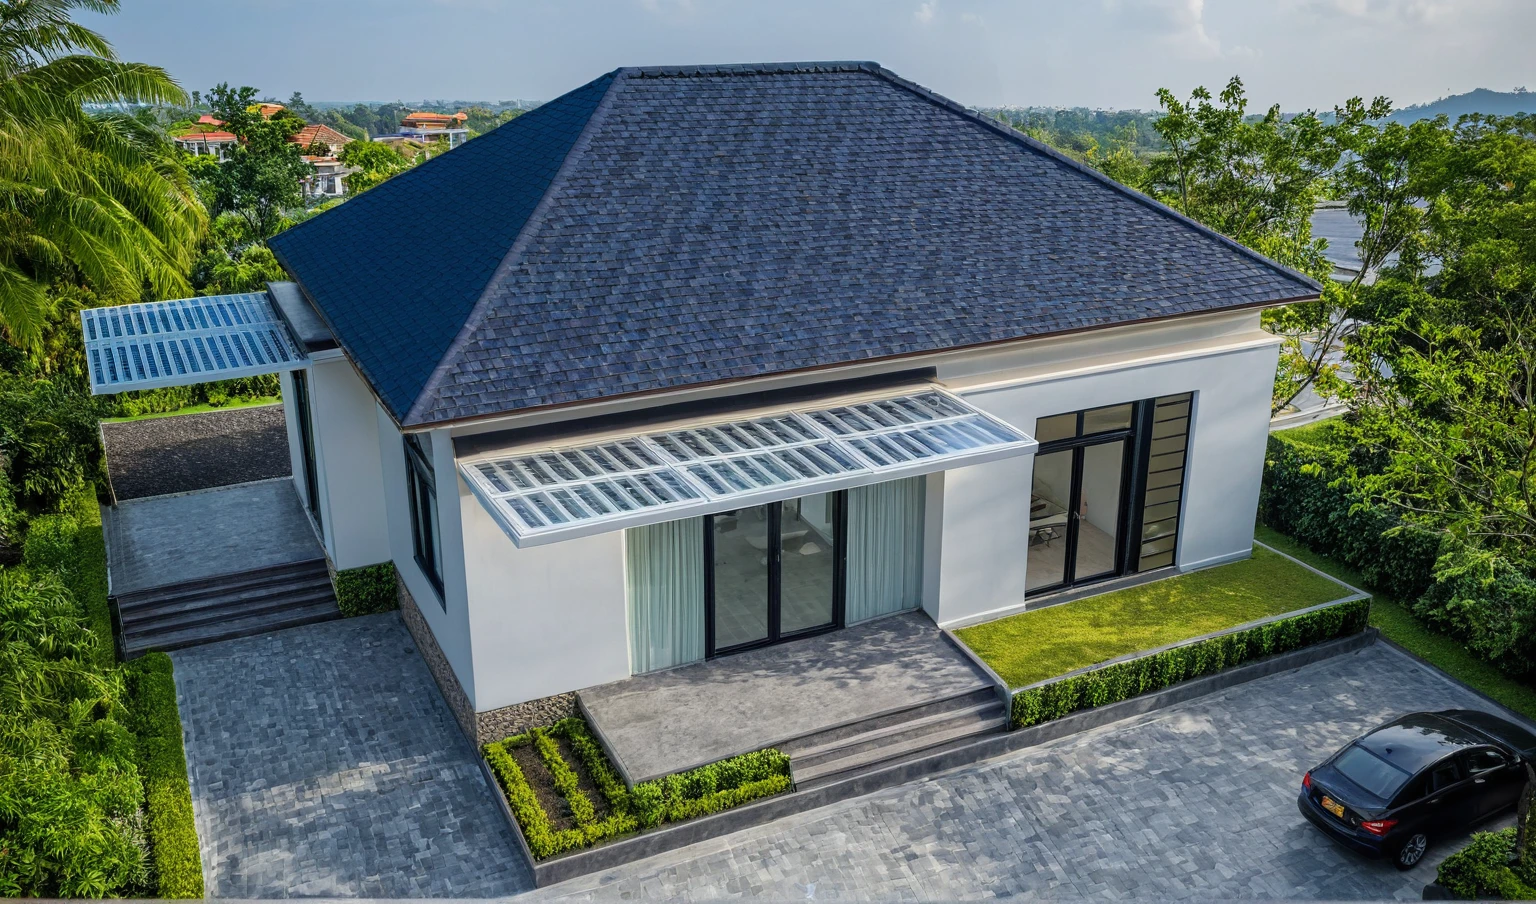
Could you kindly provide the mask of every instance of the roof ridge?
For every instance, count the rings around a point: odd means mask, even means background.
[[[617,71],[625,77],[652,78],[679,77],[702,77],[714,75],[737,75],[806,74],[863,71],[873,73],[883,70],[879,63],[871,61],[785,61],[783,62],[671,65],[660,65],[624,67]]]
[[[519,261],[550,207],[556,194],[587,149],[598,123],[604,119],[616,93],[616,87],[626,75],[625,70],[617,69],[598,77],[610,79],[602,97],[583,126],[582,132],[571,146],[537,204],[524,222],[509,249],[490,276],[461,328],[449,344],[401,419],[401,426],[415,424],[421,417],[427,400],[436,395],[453,366],[455,358],[486,318],[491,302],[491,288]]]
[[[1002,136],[1100,182],[1134,201],[1151,209],[1229,247],[1288,278],[1297,280],[1321,293],[1322,287],[1314,278],[1268,257],[1142,192],[1120,183],[1098,170],[1072,158],[1051,146],[987,117],[925,87],[902,77],[878,64],[870,64],[874,68],[867,71],[935,105],[960,115]]]

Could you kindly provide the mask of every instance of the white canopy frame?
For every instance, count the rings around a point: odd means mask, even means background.
[[[485,453],[459,461],[459,471],[478,500],[519,548],[896,479],[1033,453],[1038,445],[1032,437],[935,386],[902,392],[827,401],[749,416],[737,415],[620,435],[601,441]]]
[[[97,395],[276,373],[305,367],[310,363],[279,317],[266,293],[243,293],[85,309],[80,312],[92,394]]]

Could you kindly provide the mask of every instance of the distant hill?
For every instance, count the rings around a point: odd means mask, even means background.
[[[1389,119],[1406,123],[1432,118],[1444,114],[1453,122],[1462,115],[1473,113],[1492,115],[1510,115],[1518,113],[1536,113],[1536,93],[1521,87],[1507,93],[1480,88],[1469,92],[1439,99],[1428,103],[1411,106],[1394,111]]]

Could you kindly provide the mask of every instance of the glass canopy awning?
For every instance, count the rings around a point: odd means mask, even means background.
[[[101,394],[180,385],[272,373],[304,367],[308,362],[275,311],[266,293],[248,293],[144,303],[81,310],[81,316],[92,394]]]
[[[935,387],[900,395],[828,403],[738,419],[658,428],[584,445],[494,453],[460,461],[459,470],[477,498],[520,548],[559,540],[934,472],[1033,452],[1038,444],[1026,434]]]

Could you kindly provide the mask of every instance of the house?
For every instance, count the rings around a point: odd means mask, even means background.
[[[466,113],[460,112],[451,115],[417,111],[410,114],[402,120],[398,138],[420,141],[446,140],[450,149],[458,146],[468,140],[468,130],[462,126],[467,119]]]
[[[346,193],[346,176],[358,171],[344,164],[335,156],[325,156],[305,155],[303,159],[314,167],[314,173],[302,180],[303,193],[306,202],[315,202],[344,197]]]
[[[331,152],[328,156],[332,156],[354,139],[324,124],[308,124],[289,137],[289,141],[307,149],[317,144],[322,145]]]
[[[393,561],[405,620],[470,738],[556,705],[578,689],[830,632],[897,612],[948,628],[1250,554],[1279,340],[1259,327],[1263,309],[1317,297],[1320,286],[1025,136],[867,62],[618,69],[270,240],[291,280],[260,296],[231,296],[239,310],[211,328],[183,302],[92,316],[85,340],[97,392],[281,371],[296,486],[336,570]]]
[[[195,155],[212,155],[221,160],[226,158],[233,147],[239,143],[239,138],[232,133],[209,126],[200,124],[206,131],[194,130],[173,138],[174,143],[181,149]]]

